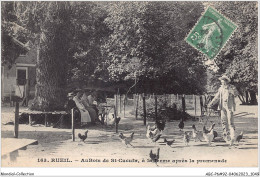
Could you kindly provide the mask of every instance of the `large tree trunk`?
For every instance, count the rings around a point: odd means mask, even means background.
[[[40,43],[40,50],[38,50],[37,66],[36,73],[36,91],[34,100],[31,108],[34,110],[48,111],[57,110],[62,110],[65,99],[66,80],[66,76],[65,63],[63,59],[58,56],[56,59],[55,54],[55,48],[51,49],[52,45],[48,42]]]
[[[64,17],[60,17],[62,21],[57,24],[57,22],[46,24],[45,29],[47,29],[45,33],[40,37],[39,48],[37,55],[36,81],[36,90],[35,97],[32,104],[31,109],[34,110],[44,111],[63,110],[66,97],[67,73],[67,63],[69,44],[69,35],[67,30],[69,29],[68,24],[70,23],[66,19],[65,13],[61,13]]]
[[[253,91],[249,91],[250,97],[251,98],[250,103],[252,105],[257,105],[256,93]]]

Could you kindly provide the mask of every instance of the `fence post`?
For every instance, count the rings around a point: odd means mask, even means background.
[[[75,141],[75,121],[74,110],[72,107],[71,112],[72,126],[72,141]]]
[[[136,121],[137,120],[138,114],[138,106],[139,98],[139,94],[137,94],[136,103],[135,117]]]
[[[48,125],[48,114],[46,113],[44,114],[45,118],[45,127],[49,126]]]
[[[14,137],[17,138],[18,138],[18,134],[19,122],[19,103],[16,99],[15,106],[15,113],[14,128]]]
[[[114,116],[116,117],[114,117],[117,122],[117,113],[115,105],[114,107]],[[116,133],[118,133],[118,125],[119,124],[115,123],[116,124],[115,129],[116,127]]]
[[[25,91],[26,95],[25,93],[26,98],[26,102],[25,103],[27,107],[28,105],[30,93],[29,95],[29,81],[30,80],[26,79],[26,87]]]
[[[194,109],[195,117],[196,115],[196,97],[193,93],[193,97]]]
[[[184,114],[186,110],[185,98],[185,95],[183,93],[182,100],[182,108]]]
[[[32,116],[33,115],[29,114],[29,125],[32,125]]]
[[[122,107],[121,100],[122,102],[121,97],[121,93],[119,96],[119,104],[120,114],[122,111]]]
[[[133,98],[134,106],[134,113],[136,110],[136,94],[133,94]]]
[[[123,98],[123,106],[124,116],[125,118],[125,111],[126,99],[126,95],[124,93]]]
[[[155,100],[155,120],[157,120],[157,95],[154,96]]]
[[[203,114],[203,99],[201,95],[200,96],[200,105],[201,113],[201,117]]]
[[[115,109],[117,115],[118,113],[118,95],[116,94],[114,95],[115,101]]]
[[[144,125],[146,125],[146,106],[145,99],[145,95],[143,93],[143,109],[144,121]]]

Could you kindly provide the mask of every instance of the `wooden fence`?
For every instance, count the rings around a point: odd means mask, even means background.
[[[204,95],[190,95],[168,94],[160,95],[150,94],[146,95],[142,94],[136,94],[132,95],[129,95],[127,99],[125,95],[114,95],[114,98],[107,98],[107,104],[110,105],[114,105],[117,113],[124,113],[124,117],[125,115],[125,111],[126,107],[130,107],[132,108],[135,115],[136,120],[140,115],[138,115],[138,110],[142,109],[144,114],[146,114],[146,108],[152,105],[154,106],[155,114],[157,114],[157,109],[159,109],[163,107],[174,107],[176,106],[178,110],[181,110],[193,116],[201,116],[203,113],[203,109],[206,104],[206,99]]]

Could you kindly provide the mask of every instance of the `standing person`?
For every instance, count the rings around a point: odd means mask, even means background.
[[[235,111],[236,107],[235,102],[235,98],[238,94],[237,90],[234,86],[229,84],[231,80],[226,76],[224,75],[218,79],[221,81],[221,86],[213,99],[209,104],[210,105],[207,106],[212,107],[214,104],[219,103],[219,110],[221,110],[221,119],[223,131],[223,137],[226,142],[230,142],[230,146],[232,146],[235,140],[235,127],[234,122],[233,111]]]

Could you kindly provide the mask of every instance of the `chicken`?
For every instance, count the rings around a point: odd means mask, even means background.
[[[213,136],[214,134],[213,141],[218,135],[218,133],[217,132],[213,130]],[[204,131],[207,133],[211,132],[210,131],[209,129],[208,131],[204,125],[203,130]]]
[[[192,136],[196,143],[198,139],[200,141],[201,141],[200,137],[201,137],[202,134],[203,133],[197,130],[195,125],[193,123],[192,128]]]
[[[183,118],[182,117],[181,121],[178,126],[179,126],[181,132],[183,130],[184,126]]]
[[[134,133],[133,131],[130,136],[131,137],[127,137],[122,134],[124,133],[120,133],[120,135],[119,136],[123,144],[125,144],[127,147],[128,144],[132,146],[133,147],[134,147],[131,143],[133,139]]]
[[[121,119],[121,117],[117,117],[115,121],[116,124],[118,125]]]
[[[116,123],[116,120],[114,114],[109,114],[107,115],[106,124],[112,126]]]
[[[161,133],[158,128],[157,128],[153,130],[150,129],[150,125],[148,125],[147,128],[146,136],[149,140],[150,138],[152,142],[155,142],[159,140],[161,136]]]
[[[157,129],[157,127],[155,123],[152,127],[149,125],[148,125],[150,130],[153,131],[156,129]]]
[[[160,121],[158,120],[157,119],[155,123],[157,128],[161,131],[163,131],[165,127],[165,120]]]
[[[240,135],[237,136],[236,141],[239,145],[240,140],[243,138],[243,130],[240,134]]]
[[[147,126],[146,137],[149,138],[154,137],[161,132],[158,130],[160,129],[156,128],[154,129],[150,127],[150,125]]]
[[[107,120],[107,125],[114,126],[112,125],[118,124],[119,124],[119,123],[121,119],[121,117],[116,117],[116,119],[114,114],[109,114]]]
[[[158,134],[150,139],[154,142],[156,142],[160,139],[161,135],[162,134]],[[150,131],[150,133],[151,133],[151,132]],[[152,135],[151,134],[151,136],[152,136]]]
[[[170,141],[165,138],[164,139],[164,143],[167,143],[165,144],[171,147],[171,145],[176,141],[174,139]]]
[[[120,133],[119,136],[121,139],[125,139],[127,137],[122,134],[124,133]]]
[[[184,132],[184,138],[183,139],[186,146],[188,146],[188,144],[190,140],[190,136],[188,132]]]
[[[83,134],[85,135],[81,135],[81,133],[78,134],[78,137],[84,142],[87,138],[88,130]]]
[[[214,138],[214,128],[215,124],[212,124],[211,129],[210,129],[208,133],[208,131],[205,127],[204,125],[203,130],[203,136],[210,146],[211,144],[211,143]]]
[[[160,148],[157,149],[157,154],[154,154],[151,149],[150,153],[151,154],[149,154],[152,161],[152,162],[156,162],[155,163],[158,167],[157,163],[159,159],[159,156]]]

